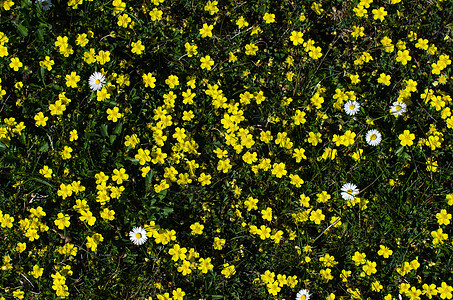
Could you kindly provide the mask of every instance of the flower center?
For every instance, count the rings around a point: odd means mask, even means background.
[[[304,295],[302,295],[301,298],[301,300],[306,300],[306,296]]]
[[[349,109],[352,110],[356,107],[352,104],[350,106],[349,104]]]
[[[371,140],[376,140],[377,136],[374,134],[373,133],[370,137]]]
[[[398,104],[395,108],[397,112],[398,111],[401,110],[401,106],[399,105]]]
[[[136,233],[135,236],[138,240],[139,239],[142,237],[142,234],[140,233]]]
[[[347,192],[348,194],[352,194],[352,189],[348,189]]]
[[[98,79],[95,81],[98,86],[100,84],[100,80]]]

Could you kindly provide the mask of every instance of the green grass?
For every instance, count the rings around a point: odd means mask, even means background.
[[[18,2],[0,1],[0,250],[3,255],[0,276],[0,299],[303,299],[303,289],[314,299],[431,299],[453,298],[451,266],[452,147],[451,85],[451,3],[447,1],[305,1],[301,3],[266,0],[250,3],[234,1],[80,1],[57,1],[47,10],[39,3],[25,0]],[[147,230],[147,241],[135,246],[128,233],[137,226]],[[91,89],[88,80],[95,71],[105,75],[100,91]],[[341,192],[346,182],[357,186],[350,200]],[[381,137],[367,141],[369,130],[377,130]],[[201,28],[212,25],[212,36]]]

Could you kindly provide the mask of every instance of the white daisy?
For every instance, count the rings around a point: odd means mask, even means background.
[[[382,136],[380,132],[375,129],[372,129],[367,132],[365,137],[368,144],[372,146],[376,146],[381,142],[382,138]]]
[[[356,185],[351,183],[346,183],[342,186],[341,191],[341,195],[344,200],[351,201],[355,199],[355,194],[356,196],[359,192]]]
[[[406,104],[402,102],[397,101],[395,102],[394,102],[390,108],[390,113],[391,113],[396,117],[402,115],[406,110]]]
[[[359,110],[360,109],[360,105],[357,101],[351,100],[350,100],[346,102],[344,106],[344,111],[345,109],[346,114],[351,115],[351,116],[356,114]]]
[[[43,9],[45,10],[49,10],[52,5],[51,0],[37,0],[36,3],[40,3],[41,4]]]
[[[296,300],[308,300],[310,299],[310,295],[308,290],[304,289],[298,292],[296,296]]]
[[[99,72],[94,72],[89,78],[88,82],[91,89],[91,90],[96,91],[98,91],[102,89],[106,82],[105,77],[106,76]]]
[[[140,227],[134,227],[129,233],[130,240],[136,245],[140,245],[144,244],[147,240],[148,239],[147,235],[147,231],[144,228]]]

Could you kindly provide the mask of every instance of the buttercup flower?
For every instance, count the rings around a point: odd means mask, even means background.
[[[351,115],[351,116],[356,114],[359,110],[360,109],[360,105],[357,101],[351,100],[350,100],[346,102],[344,106],[344,111],[345,109],[346,114]]]
[[[136,245],[142,245],[146,242],[148,238],[147,236],[147,232],[144,228],[140,227],[134,227],[129,233],[130,240]]]
[[[368,144],[372,146],[376,146],[381,142],[382,138],[382,136],[380,132],[374,129],[368,131],[365,137]]]
[[[341,191],[341,195],[344,200],[351,201],[355,199],[355,194],[356,196],[359,192],[356,185],[351,183],[346,183],[342,186]]]
[[[102,73],[98,72],[94,72],[89,78],[88,82],[91,90],[96,91],[100,91],[105,84],[106,82],[105,77]]]
[[[310,299],[310,295],[308,290],[307,289],[303,289],[298,292],[296,296],[296,300],[308,300]]]

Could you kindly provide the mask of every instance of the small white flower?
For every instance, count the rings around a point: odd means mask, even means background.
[[[45,10],[49,10],[52,5],[51,0],[37,0],[36,3],[40,3],[41,4],[43,9]]]
[[[148,238],[147,236],[147,232],[144,228],[140,227],[134,227],[129,233],[130,240],[136,245],[142,245],[146,242]]]
[[[89,78],[88,82],[91,90],[96,91],[98,91],[102,89],[106,82],[105,77],[102,73],[98,72],[94,72]]]
[[[351,201],[355,199],[355,194],[356,196],[359,192],[356,185],[351,183],[346,183],[342,186],[341,191],[341,195],[344,200]]]
[[[308,300],[310,299],[310,295],[308,290],[307,289],[303,289],[298,292],[296,296],[296,300]]]
[[[376,146],[381,142],[382,138],[382,136],[380,132],[374,129],[367,131],[365,138],[367,143],[372,146]]]
[[[346,102],[344,106],[344,111],[345,109],[346,114],[353,116],[354,115],[358,112],[360,108],[360,104],[356,101],[352,100],[350,100]]]
[[[390,108],[390,113],[391,113],[396,117],[401,115],[405,112],[407,107],[405,103],[397,101],[395,102],[394,102]]]

